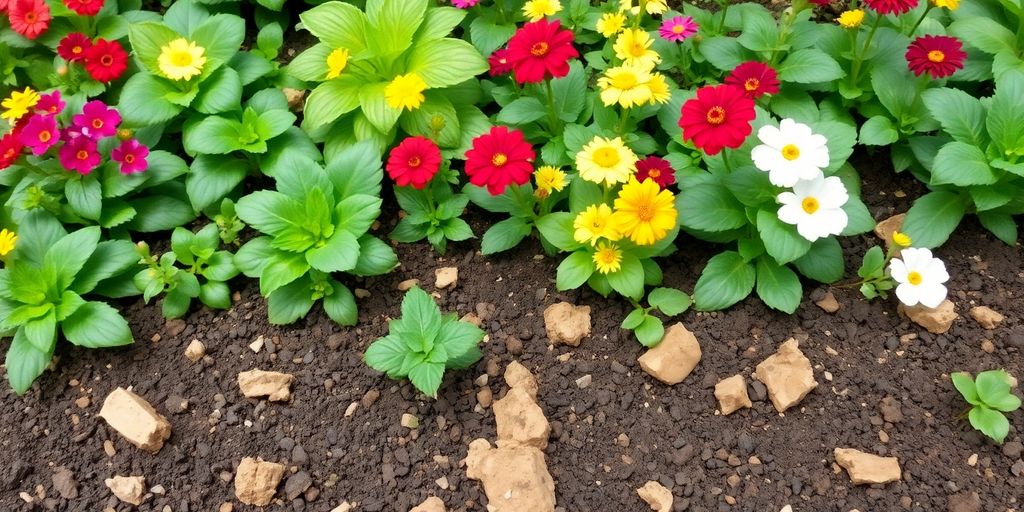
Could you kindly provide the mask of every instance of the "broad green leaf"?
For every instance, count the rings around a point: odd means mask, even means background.
[[[241,183],[249,172],[246,162],[232,156],[214,155],[200,155],[192,162],[191,171],[186,178],[186,188],[193,207],[196,211],[202,211],[221,200]]]
[[[135,246],[130,241],[122,240],[107,240],[97,244],[96,248],[82,267],[76,274],[70,288],[80,294],[91,292],[101,281],[122,273],[138,264],[139,257],[135,250]]]
[[[937,185],[950,184],[962,187],[977,185],[990,185],[995,183],[998,178],[989,164],[988,159],[982,150],[974,145],[962,142],[954,141],[943,146],[935,157],[931,175],[931,185]]]
[[[101,186],[95,173],[83,176],[73,176],[65,182],[65,193],[70,207],[77,215],[90,220],[98,220],[102,213],[103,206]]]
[[[458,84],[485,72],[489,69],[487,62],[474,47],[464,40],[448,38],[416,43],[409,54],[407,65],[407,73],[414,73],[420,76],[430,88],[442,88]]]
[[[62,238],[52,245],[46,253],[43,259],[43,275],[57,290],[62,291],[68,288],[74,280],[76,275],[82,268],[96,248],[101,234],[99,228],[94,226],[80,229]]]
[[[148,73],[140,72],[131,76],[124,85],[119,98],[118,109],[126,126],[131,127],[142,127],[159,125],[170,120],[183,110],[183,107],[164,99],[172,90],[166,81]]]
[[[304,114],[303,124],[310,130],[332,123],[342,116],[358,108],[360,104],[359,90],[361,85],[359,78],[351,75],[343,75],[339,78],[321,83],[308,96],[303,110]]]
[[[182,37],[182,35],[176,32],[171,28],[160,23],[152,22],[132,23],[129,28],[129,40],[135,55],[147,70],[155,75],[160,73],[158,61],[162,47],[166,46],[172,41]]]
[[[881,146],[887,146],[893,144],[899,140],[899,133],[897,128],[889,117],[882,115],[877,115],[868,119],[860,128],[859,142],[864,145]]]
[[[127,322],[116,309],[104,303],[98,302],[86,302],[73,314],[66,319],[61,326],[64,336],[73,344],[90,348],[100,348],[127,345],[135,342]]]
[[[245,23],[241,17],[229,14],[215,14],[204,21],[190,34],[190,38],[205,49],[205,54],[208,60],[207,67],[212,63],[224,63],[229,61],[238,51],[242,44],[245,37]]]
[[[981,101],[968,93],[958,89],[946,88],[932,88],[925,90],[922,94],[922,99],[932,116],[941,123],[944,130],[957,141],[982,147],[989,143],[985,125],[986,111]]]
[[[415,366],[410,370],[408,375],[409,379],[417,389],[426,395],[435,399],[443,377],[445,367],[443,363],[434,363],[424,361]]]
[[[360,276],[373,276],[386,274],[398,266],[399,262],[394,251],[389,245],[377,238],[369,235],[365,235],[359,238],[360,247],[359,252],[359,256],[355,266],[350,272],[355,275]]]
[[[642,299],[644,291],[644,272],[643,267],[639,260],[633,254],[625,253],[622,257],[619,270],[606,274],[609,283],[615,291],[624,296],[636,300]],[[595,266],[594,265],[591,259],[591,266]]]
[[[324,245],[309,250],[305,253],[306,259],[312,267],[325,273],[349,271],[356,267],[359,254],[359,246],[358,239],[351,232],[344,230],[337,230],[332,237],[328,239]]]
[[[679,214],[679,221],[684,228],[715,232],[726,231],[746,226],[748,222],[743,205],[737,201],[726,186],[715,183],[709,182],[683,189],[677,198],[676,203]]]
[[[323,306],[329,318],[340,325],[347,326],[353,326],[357,324],[358,320],[358,311],[354,296],[350,290],[342,284],[332,280],[330,282],[334,292],[324,297],[323,302]]]
[[[967,402],[973,405],[979,405],[982,403],[977,391],[974,381],[969,374],[962,372],[951,373],[950,377],[955,387]]]
[[[483,54],[489,55],[499,48],[505,45],[516,31],[516,26],[513,22],[497,23],[494,16],[490,13],[486,11],[481,11],[479,15],[474,18],[470,25],[470,39],[475,47]]]
[[[587,251],[575,251],[567,257],[559,264],[556,274],[556,285],[558,289],[563,291],[577,288],[586,282],[596,270],[591,254]]]
[[[624,329],[633,330],[640,326],[648,315],[644,309],[640,308],[641,309],[635,309],[628,314],[622,322],[620,327]]]
[[[976,377],[975,382],[976,390],[980,399],[985,403],[992,405],[990,402],[1001,398],[1010,393],[1011,390],[1009,376],[1004,370],[990,370],[979,373]]]
[[[22,324],[19,332],[23,332],[25,337],[32,346],[37,350],[41,352],[51,351],[56,342],[56,328],[57,326],[56,313],[51,309],[48,313],[42,316],[28,320]]]
[[[325,169],[334,189],[335,196],[340,199],[357,194],[363,194],[380,197],[383,174],[381,156],[370,142],[363,142],[347,148],[329,161]]]
[[[496,119],[500,123],[511,125],[521,125],[530,123],[541,119],[548,115],[547,107],[536,98],[531,96],[525,96],[518,99],[501,108]]]
[[[31,386],[35,379],[39,377],[50,363],[53,355],[53,348],[45,352],[35,349],[27,339],[22,331],[18,330],[15,334],[6,354],[5,364],[9,381],[16,393],[23,395]]]
[[[260,291],[265,298],[279,288],[293,282],[306,274],[309,270],[310,266],[302,254],[288,253],[276,250],[266,261],[260,272]]]
[[[240,199],[236,205],[237,216],[247,224],[262,232],[276,237],[281,236],[291,231],[303,229],[306,212],[304,205],[297,200],[278,192],[264,190],[255,192]]]
[[[367,365],[380,372],[385,373],[391,378],[396,379],[407,376],[398,372],[398,371],[409,349],[396,333],[392,333],[384,337],[378,339],[371,343],[364,354],[364,359]]]
[[[328,70],[327,63],[327,58],[333,50],[329,45],[322,43],[318,43],[305,50],[293,59],[288,65],[286,69],[290,75],[300,80],[311,82],[321,82],[325,81]]]
[[[664,337],[665,331],[664,324],[659,318],[649,315],[644,317],[642,322],[634,331],[637,340],[645,347],[651,348],[659,344]]]
[[[823,238],[813,243],[809,251],[802,257],[793,262],[794,266],[805,276],[823,283],[832,283],[841,280],[845,271],[845,266],[842,248],[835,237]]]
[[[1024,116],[1024,105],[1020,100],[1024,95],[1024,71],[1004,73],[996,83],[996,92],[992,99],[987,119],[988,132],[1002,154],[1008,157],[1024,156],[1024,125],[1020,121]]]
[[[720,310],[730,307],[749,295],[754,288],[756,277],[756,272],[753,265],[744,261],[737,252],[727,251],[717,255],[709,260],[697,282],[694,291],[695,308],[704,311]]]
[[[771,308],[790,314],[794,313],[799,306],[802,295],[802,288],[798,276],[786,266],[781,266],[767,258],[760,258],[757,262],[757,277],[756,290],[759,297]]]
[[[259,278],[263,268],[270,257],[276,252],[271,245],[271,237],[263,236],[252,239],[241,247],[234,256],[235,265],[248,277],[253,278]]]
[[[466,18],[467,11],[463,9],[452,7],[436,7],[427,9],[425,15],[425,19],[418,32],[415,39],[419,41],[428,41],[441,38],[446,36]]]
[[[365,49],[366,29],[366,15],[356,7],[346,2],[330,1],[314,7],[304,12],[299,15],[302,26],[331,48],[336,49],[346,48],[353,54],[359,54]]]
[[[336,226],[337,230],[345,230],[358,237],[366,233],[380,214],[382,201],[379,197],[359,194],[346,197],[339,202],[335,210]]]
[[[978,218],[982,225],[1005,243],[1009,245],[1015,245],[1018,237],[1018,230],[1016,222],[1011,215],[991,212],[979,212]]]
[[[373,34],[366,37],[367,47],[377,56],[388,57],[403,53],[412,43],[412,37],[416,32],[423,21],[428,2],[427,0],[367,0],[366,17]]]
[[[536,222],[536,226],[541,235],[546,241],[562,251],[574,251],[584,246],[574,239],[574,217],[571,213],[565,212],[555,212],[539,218]]]
[[[1000,444],[1004,441],[1009,432],[1010,425],[1008,419],[1000,412],[989,408],[983,405],[979,405],[971,409],[968,416],[972,426]]]
[[[852,236],[866,233],[874,229],[876,224],[866,206],[858,196],[854,195],[850,195],[847,203],[842,206],[842,210],[847,214],[847,224],[840,234],[842,236]]]
[[[867,279],[876,276],[880,276],[884,270],[885,260],[885,254],[880,246],[874,246],[866,252],[861,266],[857,274],[863,279]]]
[[[956,193],[945,191],[933,191],[918,199],[908,212],[903,225],[903,230],[914,242],[916,247],[933,248],[943,245],[959,224],[966,211],[962,198]]]
[[[214,155],[221,155],[240,150],[244,144],[242,124],[235,120],[217,116],[209,116],[197,123],[186,128],[182,140],[184,148],[191,155],[201,154]]]
[[[512,217],[494,224],[484,233],[481,245],[481,252],[485,255],[493,254],[513,248],[532,232],[532,227],[523,219],[519,217]]]
[[[690,296],[679,290],[671,288],[656,288],[649,293],[648,297],[648,301],[651,306],[656,308],[666,315],[670,317],[676,316],[686,311],[692,305],[692,300]]]
[[[409,329],[408,333],[414,333],[413,339],[404,340],[417,352],[427,354],[433,349],[434,343],[441,327],[441,313],[434,299],[419,287],[412,287],[404,296],[401,307],[401,323],[404,328]]]
[[[803,84],[829,82],[845,77],[845,73],[836,61],[826,53],[821,50],[813,48],[806,48],[790,53],[780,64],[778,70],[779,79],[784,82],[791,82]]]
[[[230,289],[225,282],[210,281],[201,285],[199,296],[200,301],[204,304],[212,308],[221,309],[229,309],[231,305]]]
[[[810,250],[811,242],[807,240],[797,232],[794,226],[782,222],[774,212],[763,210],[757,212],[757,227],[762,241],[768,254],[780,264],[785,264],[796,260],[803,256]]]
[[[1006,51],[1017,53],[1016,37],[1011,31],[995,20],[979,16],[959,19],[949,26],[949,31],[967,44],[993,55]]]
[[[303,276],[271,292],[267,298],[268,320],[275,325],[285,325],[290,324],[307,315],[315,302],[312,296],[312,285],[308,277]]]
[[[242,83],[239,74],[233,69],[229,67],[221,67],[211,74],[204,82],[191,107],[199,112],[207,114],[215,114],[239,109],[242,95]]]

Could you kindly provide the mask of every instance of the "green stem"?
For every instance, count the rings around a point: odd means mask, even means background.
[[[558,136],[561,132],[563,127],[554,103],[554,97],[552,83],[551,85],[552,80],[548,78],[545,82],[549,120],[549,130],[552,137]]]
[[[647,0],[639,0],[639,10],[637,15],[633,21],[633,28],[639,29],[642,23],[642,20],[646,12],[646,8]]]
[[[924,12],[911,29],[908,34],[908,36],[913,37],[913,35],[916,30],[921,24],[925,18],[926,18],[933,7],[933,5],[929,2]]]
[[[882,17],[881,15],[877,15],[871,29],[860,52],[855,53],[855,56],[851,72],[851,86],[856,88],[859,80],[859,74],[863,60],[871,44],[875,34],[880,25]],[[854,50],[856,50],[856,45],[854,45]]]
[[[721,18],[719,26],[716,33],[720,34],[724,33],[728,9],[730,4],[730,0],[724,0],[722,7],[721,14]]]
[[[784,44],[789,34],[792,24],[796,17],[797,12],[791,7],[786,14],[775,46],[772,50],[772,56],[769,65],[773,68],[777,67],[778,61],[781,54],[780,49]]]
[[[616,132],[619,136],[623,136],[629,117],[631,112],[629,108],[623,108],[621,113],[619,122],[616,128]]]
[[[733,169],[729,159],[729,150],[723,148],[722,153],[722,157],[723,163],[728,173],[732,173]]]

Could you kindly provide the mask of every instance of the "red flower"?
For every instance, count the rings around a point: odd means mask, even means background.
[[[964,61],[967,55],[962,49],[962,43],[956,37],[927,35],[917,38],[909,45],[905,55],[910,70],[917,76],[927,73],[933,78],[938,79],[950,76],[960,69],[964,69]]]
[[[509,50],[506,47],[495,51],[489,56],[488,61],[490,68],[489,74],[493,77],[504,75],[510,73],[513,69],[508,59]]]
[[[0,137],[0,171],[9,167],[20,157],[24,146],[20,141],[20,135],[19,130],[15,130]]]
[[[636,163],[637,173],[635,174],[637,181],[642,182],[649,178],[656,182],[663,190],[676,182],[675,176],[675,172],[670,163],[665,159],[655,156],[649,156]]]
[[[84,33],[71,33],[64,37],[59,43],[57,47],[57,52],[59,56],[67,61],[72,62],[78,61],[84,59],[88,50],[92,47],[93,43]]]
[[[749,98],[756,99],[766,94],[778,94],[780,84],[775,70],[766,64],[755,61],[748,61],[737,66],[725,79],[725,83],[736,86],[743,90]]]
[[[51,18],[51,12],[44,0],[11,0],[8,7],[9,11],[8,16],[11,28],[21,35],[29,39],[34,39],[48,29]]]
[[[696,97],[685,102],[681,110],[681,117],[678,124],[683,130],[683,140],[693,140],[694,145],[709,155],[715,155],[725,147],[734,148],[741,146],[748,135],[752,132],[751,121],[756,117],[753,100],[745,96],[744,90],[728,84],[714,86],[706,86],[698,89]]]
[[[142,172],[146,170],[148,166],[147,158],[149,154],[149,148],[134,139],[124,141],[111,151],[111,160],[120,163],[120,170],[122,174],[132,174]]]
[[[534,151],[519,130],[510,130],[503,126],[495,126],[487,133],[476,137],[472,142],[472,149],[466,152],[466,162],[465,169],[471,183],[478,186],[486,186],[491,195],[501,195],[509,184],[521,185],[529,182],[533,169]]]
[[[915,8],[918,4],[918,0],[864,0],[864,4],[869,8],[881,15],[892,14],[901,15]]]
[[[85,69],[93,79],[100,82],[107,83],[117,79],[127,68],[128,55],[118,41],[108,41],[101,38],[95,41],[85,54]]]
[[[69,170],[73,170],[84,176],[90,173],[99,165],[101,157],[97,151],[97,146],[96,142],[86,137],[79,136],[66,140],[58,152],[58,157],[62,166]]]
[[[388,173],[398,186],[411,186],[416,189],[423,189],[432,179],[438,171],[442,160],[439,148],[432,140],[421,136],[407,138],[391,151],[386,167]]]
[[[100,11],[104,4],[104,0],[63,0],[63,3],[70,9],[80,16],[94,16]]]
[[[816,5],[821,6],[827,6],[830,4],[830,0],[810,0],[810,2]]]
[[[558,78],[566,76],[569,72],[568,60],[579,56],[578,51],[572,46],[573,34],[571,30],[561,30],[559,21],[549,22],[545,20],[527,23],[516,32],[508,43],[508,60],[513,67],[515,80],[520,84],[541,82],[546,78],[554,77]]]

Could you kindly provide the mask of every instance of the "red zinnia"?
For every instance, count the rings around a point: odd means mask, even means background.
[[[514,71],[515,80],[519,83],[537,83],[551,77],[559,78],[567,75],[570,69],[568,60],[579,56],[578,52],[573,46],[573,32],[569,30],[562,30],[559,21],[549,22],[546,19],[526,24],[516,31],[508,44],[508,59]]]
[[[513,69],[509,61],[508,56],[509,51],[506,47],[495,51],[489,56],[488,61],[490,68],[489,74],[493,77],[504,75],[510,73]]]
[[[656,182],[663,190],[676,182],[674,171],[670,163],[665,159],[655,156],[649,156],[636,162],[636,177],[637,181],[642,182],[649,178]]]
[[[100,82],[107,83],[117,79],[127,68],[128,55],[118,41],[108,41],[101,38],[96,40],[90,48],[85,53],[85,69],[93,79]]]
[[[80,16],[94,16],[100,11],[104,4],[104,0],[63,0],[63,3],[70,9]]]
[[[733,85],[742,89],[749,98],[756,99],[766,94],[775,94],[779,92],[780,83],[775,70],[766,64],[755,61],[748,61],[737,66],[725,79],[726,84]]]
[[[391,151],[386,167],[388,173],[398,186],[411,186],[416,189],[423,189],[432,179],[438,171],[442,160],[439,148],[432,140],[421,136],[407,138]]]
[[[901,15],[915,8],[918,4],[918,0],[864,0],[864,4],[869,8],[881,15],[892,14]]]
[[[0,137],[0,171],[9,167],[20,157],[24,146],[20,141],[20,132],[16,130]]]
[[[465,170],[472,184],[479,186],[486,186],[491,195],[501,195],[509,184],[521,185],[529,182],[533,169],[534,151],[519,130],[510,130],[504,126],[495,126],[487,133],[476,137],[472,142],[472,149],[466,152]]]
[[[44,0],[12,0],[9,6],[8,18],[12,29],[21,35],[29,39],[34,39],[47,30],[51,19],[51,13],[50,9]]]
[[[751,121],[756,117],[754,101],[744,95],[744,90],[728,84],[714,86],[706,86],[698,89],[696,97],[685,102],[681,110],[681,117],[678,124],[683,129],[683,140],[692,140],[694,145],[709,155],[715,155],[725,147],[734,148],[741,146],[748,135],[752,132]]]
[[[905,55],[910,70],[917,76],[927,73],[933,78],[938,79],[950,76],[960,69],[964,69],[964,61],[967,55],[962,49],[962,43],[956,37],[927,35],[917,38],[909,45]]]
[[[64,37],[59,43],[57,47],[57,52],[59,56],[67,61],[72,62],[78,61],[84,59],[87,51],[92,47],[93,43],[84,33],[71,33]]]

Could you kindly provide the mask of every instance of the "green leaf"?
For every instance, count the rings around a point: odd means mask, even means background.
[[[195,28],[209,17],[207,11],[192,1],[187,0],[176,2],[171,5],[164,14],[164,24],[181,34],[186,35],[190,34]]]
[[[357,194],[364,194],[379,197],[381,193],[381,183],[383,179],[381,156],[371,142],[362,142],[347,148],[329,161],[325,169],[330,180],[333,185],[336,198],[343,198]]]
[[[857,274],[863,279],[868,279],[874,277],[881,276],[884,269],[885,261],[885,254],[880,246],[874,246],[866,252],[861,266]]]
[[[449,240],[458,242],[474,238],[474,236],[472,229],[466,221],[458,218],[454,218],[444,221],[442,225],[444,236]]]
[[[429,88],[443,88],[461,83],[487,71],[489,67],[487,62],[473,46],[467,42],[459,39],[445,38],[429,41],[420,41],[412,49],[408,56],[407,73],[414,73],[420,76]]]
[[[352,274],[359,276],[373,276],[386,274],[398,266],[399,262],[397,256],[392,248],[387,244],[375,237],[369,235],[365,235],[359,238],[360,247],[359,252],[359,256],[355,266],[351,271]]]
[[[307,129],[312,130],[334,122],[341,116],[354,110],[359,107],[359,91],[361,84],[359,79],[351,75],[343,75],[339,78],[321,83],[308,95],[304,108],[304,118],[303,123]]]
[[[65,183],[65,193],[70,207],[77,215],[90,220],[98,220],[102,213],[103,206],[101,186],[95,174],[91,174],[84,176],[74,176]]]
[[[51,351],[56,342],[56,328],[57,324],[55,312],[50,307],[50,311],[46,315],[31,319],[23,323],[19,331],[24,333],[24,336],[35,349],[41,352]]]
[[[218,63],[226,63],[237,53],[242,44],[245,37],[245,23],[241,17],[230,14],[215,14],[203,22],[193,30],[189,37],[198,45],[204,48],[208,60],[207,67],[211,66],[209,62]]]
[[[847,224],[840,234],[842,236],[852,236],[866,233],[874,229],[876,224],[866,206],[858,196],[854,195],[850,195],[847,203],[842,206],[842,210],[847,214]]]
[[[531,96],[526,96],[517,99],[502,108],[498,113],[497,120],[499,123],[511,125],[521,125],[531,123],[547,116],[547,107],[536,98]]]
[[[123,86],[119,100],[118,109],[126,126],[135,127],[153,126],[165,123],[173,118],[183,110],[182,106],[170,102],[164,97],[173,91],[166,82],[148,73],[141,72],[131,76]]]
[[[162,313],[165,318],[170,319],[180,318],[186,315],[191,304],[193,296],[184,289],[179,287],[169,291],[164,297],[162,305]],[[199,296],[198,289],[195,296]]]
[[[570,63],[570,73],[564,77],[553,79],[551,83],[554,103],[558,109],[559,117],[566,122],[575,122],[587,105],[587,92],[586,73],[581,62],[573,59]]]
[[[408,376],[413,385],[422,393],[432,398],[436,398],[438,390],[442,381],[445,368],[443,363],[434,363],[425,361],[418,364],[411,369]]]
[[[781,266],[766,258],[760,258],[757,262],[757,275],[756,290],[759,297],[771,308],[790,314],[794,313],[799,306],[802,295],[802,288],[798,276],[786,266]]]
[[[76,274],[70,288],[80,294],[91,292],[100,282],[111,277],[125,272],[137,264],[139,257],[136,252],[134,244],[125,240],[108,240],[99,243],[84,265]]]
[[[676,316],[686,311],[692,305],[692,300],[690,296],[679,290],[671,288],[656,288],[649,293],[648,297],[648,301],[651,306],[656,308],[666,315],[670,317]]]
[[[876,115],[867,120],[860,128],[859,142],[864,145],[883,146],[887,146],[893,144],[899,140],[899,133],[897,128],[889,117],[882,115]]]
[[[969,45],[979,49],[986,53],[994,55],[1006,51],[1017,53],[1016,38],[1013,32],[993,19],[982,16],[973,16],[957,20],[949,26],[950,33]]]
[[[225,310],[231,307],[230,289],[224,282],[210,281],[201,286],[199,296],[200,301],[207,306],[212,308]]]
[[[353,54],[360,54],[365,48],[366,15],[352,4],[336,1],[329,1],[314,7],[304,12],[299,15],[302,26],[331,48],[346,48]]]
[[[373,37],[366,37],[366,44],[371,51],[378,56],[391,56],[399,54],[409,48],[412,43],[412,38],[423,21],[428,2],[424,0],[368,0],[366,8],[367,23],[373,27]]]
[[[831,82],[844,77],[845,73],[836,61],[821,49],[807,48],[792,52],[781,63],[778,68],[779,79],[784,82],[792,82],[801,84]]]
[[[408,347],[395,332],[384,337],[377,339],[369,345],[364,355],[364,359],[367,365],[380,372],[385,373],[391,378],[395,379],[407,376],[399,372],[402,363],[409,351]]]
[[[243,127],[239,121],[216,116],[208,116],[198,123],[187,127],[183,136],[183,144],[186,151],[191,154],[221,155],[240,150],[244,144],[241,139]]]
[[[440,330],[442,317],[439,309],[434,299],[419,287],[412,287],[404,296],[401,307],[401,325],[408,334],[415,333],[414,339],[404,340],[417,352],[427,354],[432,350],[437,336]]]
[[[639,259],[631,254],[627,253],[623,255],[620,268],[618,271],[606,274],[609,283],[615,291],[622,295],[639,301],[643,297],[644,289],[644,271]],[[592,259],[589,265],[594,266]]]
[[[762,241],[768,254],[780,264],[785,264],[796,260],[803,256],[810,250],[811,242],[798,234],[794,226],[781,222],[775,212],[760,209],[757,214],[757,227]]]
[[[204,82],[191,107],[204,114],[214,114],[239,109],[242,95],[242,83],[238,73],[230,67],[221,67],[211,74]]]
[[[34,348],[25,337],[23,330],[17,330],[6,354],[5,364],[9,381],[12,387],[19,395],[23,395],[49,365],[53,355],[53,347],[48,351],[40,351]]]
[[[795,267],[805,276],[823,283],[832,283],[841,280],[845,271],[845,266],[842,249],[836,237],[823,238],[813,243],[809,251],[802,257],[793,262]]]
[[[246,223],[259,231],[276,237],[284,235],[290,231],[303,229],[306,211],[302,203],[297,200],[278,192],[264,190],[255,192],[240,199],[236,205],[237,216]]]
[[[116,309],[104,303],[98,302],[86,302],[73,314],[66,319],[61,326],[64,336],[73,344],[90,348],[100,348],[127,345],[135,342],[127,322]]]
[[[747,9],[742,16],[742,31],[737,39],[745,48],[757,52],[766,52],[774,50],[780,41],[779,26],[774,17],[765,9]]]
[[[983,405],[979,405],[971,409],[968,416],[970,422],[973,427],[1000,444],[1004,441],[1009,432],[1010,425],[1008,420],[1001,412],[993,410]]]
[[[496,223],[485,232],[481,244],[481,254],[488,255],[511,249],[517,245],[532,232],[532,227],[523,218],[517,217],[510,218]]]
[[[568,212],[555,212],[539,218],[536,222],[536,227],[544,239],[549,243],[562,251],[574,251],[584,246],[574,239],[574,216]]]
[[[728,71],[733,69],[741,63],[751,60],[756,60],[754,53],[744,48],[736,38],[721,36],[716,36],[704,40],[699,46],[700,53],[714,66],[719,70]],[[678,117],[678,110],[676,113]]]
[[[244,273],[247,277],[254,278],[259,278],[263,268],[268,260],[275,252],[271,245],[271,237],[263,236],[252,239],[239,249],[234,256],[234,262],[238,269]]]
[[[979,212],[978,218],[982,225],[996,236],[1002,241],[1008,245],[1015,245],[1018,237],[1018,230],[1016,222],[1011,215],[989,212]]]
[[[140,232],[151,232],[168,230],[178,226],[184,225],[196,218],[196,213],[186,199],[180,197],[186,194],[182,193],[173,195],[164,193],[134,200],[130,203],[137,213],[130,223],[125,226],[132,230]]]
[[[575,251],[563,260],[557,268],[556,277],[556,285],[559,290],[568,290],[577,288],[587,281],[596,270],[591,254],[586,251]]]
[[[996,83],[996,91],[991,103],[987,119],[988,132],[1002,154],[1008,156],[1012,155],[1019,156],[1024,155],[1024,123],[1019,122],[1024,116],[1024,105],[1019,99],[1024,96],[1024,71],[1005,72]]]
[[[93,226],[78,230],[60,239],[49,248],[44,256],[42,268],[44,277],[58,290],[62,291],[68,288],[96,248],[100,237],[100,228]]]
[[[639,326],[633,331],[637,339],[644,347],[651,348],[659,344],[664,337],[665,329],[662,321],[658,318],[653,316],[647,315]]]
[[[968,93],[958,89],[946,88],[933,88],[925,90],[922,94],[922,100],[932,116],[941,123],[944,130],[957,141],[981,147],[987,145],[988,141],[985,124],[986,111],[981,101]]]
[[[426,12],[424,21],[416,37],[417,40],[423,41],[439,39],[447,35],[465,19],[467,11],[463,9],[452,7],[437,7],[435,8],[429,8]]]
[[[695,308],[704,311],[720,310],[730,307],[749,295],[754,288],[756,277],[755,267],[751,264],[744,261],[738,253],[730,251],[726,251],[711,258],[704,269],[696,284],[694,291]]]
[[[482,11],[480,15],[475,17],[470,25],[470,39],[475,47],[483,54],[489,55],[499,48],[505,45],[516,31],[516,25],[513,23],[496,23],[492,16],[488,16],[486,11]]]
[[[684,188],[680,193],[676,202],[681,225],[685,228],[713,232],[721,232],[746,226],[748,222],[743,205],[739,203],[725,186],[711,182]]]
[[[963,187],[974,185],[990,185],[995,183],[998,179],[989,164],[988,159],[982,150],[976,146],[966,143],[954,141],[943,146],[936,155],[931,176],[931,185],[951,184]]]
[[[305,50],[293,59],[287,66],[287,70],[290,75],[302,81],[317,82],[322,82],[326,80],[326,76],[328,69],[326,62],[328,57],[333,50],[331,47],[323,43],[318,43]]]
[[[332,284],[334,292],[324,297],[323,304],[325,311],[330,318],[337,323],[344,326],[353,326],[357,324],[358,320],[358,311],[354,296],[350,290],[342,284],[335,281]]]
[[[142,23],[134,23],[129,26],[129,39],[131,47],[138,59],[149,72],[155,74],[160,74],[158,61],[162,48],[182,36],[171,28],[160,23],[152,22],[144,22]]]
[[[224,198],[242,182],[248,173],[248,167],[245,161],[230,156],[216,155],[199,155],[193,162],[189,173],[186,178],[186,189],[193,208],[197,211],[202,211]],[[218,119],[211,117],[206,120]]]
[[[933,191],[918,199],[908,212],[903,225],[903,230],[914,242],[916,247],[934,248],[943,244],[958,226],[966,210],[963,200],[958,194],[946,191]]]
[[[950,375],[952,381],[955,387],[961,394],[967,402],[973,405],[979,405],[982,403],[977,393],[976,387],[974,382],[970,375],[964,372],[958,372]]]
[[[624,329],[633,330],[640,326],[648,315],[642,307],[631,311],[621,323],[621,328]]]
[[[311,269],[303,254],[288,253],[277,251],[268,258],[260,272],[260,292],[265,298],[279,288],[293,282],[306,274]]]
[[[1001,399],[1009,393],[1011,389],[1009,376],[1005,370],[990,370],[979,373],[976,377],[975,382],[976,390],[979,397],[984,403],[991,405],[995,401]]]
[[[290,324],[307,315],[315,302],[312,296],[312,284],[307,276],[303,276],[275,290],[267,296],[268,319],[272,325],[285,325]]]
[[[359,246],[358,239],[351,232],[344,230],[337,230],[332,237],[328,239],[324,245],[307,251],[305,255],[310,266],[325,273],[349,271],[356,267],[359,255]]]
[[[378,197],[360,194],[356,194],[347,197],[339,202],[335,210],[335,215],[338,220],[336,226],[337,230],[345,230],[358,237],[366,233],[380,214],[382,200]]]

